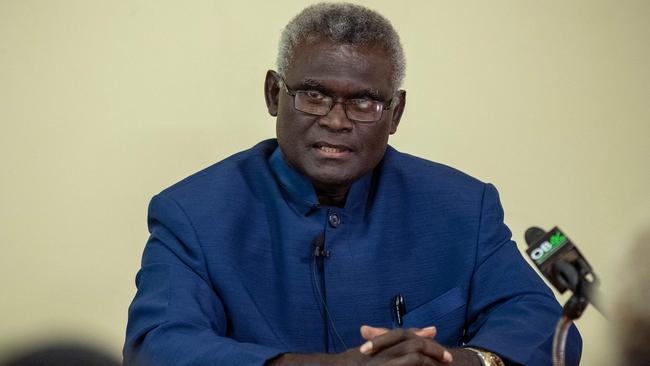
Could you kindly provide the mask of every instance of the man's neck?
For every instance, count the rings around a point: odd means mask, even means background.
[[[338,187],[333,188],[329,187],[325,189],[315,184],[315,188],[318,199],[321,206],[333,206],[343,208],[345,204],[347,196],[350,186]]]

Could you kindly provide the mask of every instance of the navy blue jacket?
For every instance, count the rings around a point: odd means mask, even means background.
[[[530,366],[551,364],[550,354],[553,330],[562,310],[549,289],[523,259],[503,221],[503,212],[496,189],[452,168],[398,152],[389,146],[379,167],[352,185],[344,208],[320,207],[310,181],[286,165],[275,140],[268,140],[193,175],[167,189],[151,200],[148,220],[150,235],[136,279],[138,291],[130,307],[124,356],[126,364],[181,365],[263,365],[265,361],[281,353],[339,352],[364,343],[358,331],[362,324],[392,328],[395,324],[391,301],[396,294],[402,294],[406,303],[405,327],[437,326],[436,341],[451,348],[466,345],[492,350],[511,362]],[[576,330],[572,328],[567,347],[567,365],[578,365],[582,343]],[[320,237],[330,257],[314,257],[314,242]]]

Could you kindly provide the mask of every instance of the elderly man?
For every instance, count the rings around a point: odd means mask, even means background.
[[[137,279],[138,292],[130,308],[124,356],[126,364],[183,365],[513,365],[549,365],[552,334],[561,309],[546,286],[521,257],[505,224],[496,189],[456,170],[399,152],[387,146],[388,136],[396,132],[405,106],[406,92],[399,89],[406,65],[398,36],[386,18],[366,8],[348,4],[319,4],[305,9],[285,27],[281,40],[277,72],[268,71],[264,87],[267,109],[277,120],[277,140],[268,140],[208,168],[159,193],[149,207],[150,236]],[[581,338],[573,328],[567,347],[568,365],[578,364]]]

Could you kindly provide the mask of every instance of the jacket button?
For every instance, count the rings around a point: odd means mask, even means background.
[[[334,213],[330,213],[328,219],[328,221],[331,227],[336,228],[341,224],[341,220],[338,214]]]

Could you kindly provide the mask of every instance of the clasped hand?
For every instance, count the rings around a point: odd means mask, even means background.
[[[391,366],[422,365],[444,365],[454,361],[451,353],[433,339],[436,334],[436,327],[431,327],[420,329],[407,329],[399,328],[391,330],[366,326],[362,326],[360,331],[362,336],[367,342],[360,347],[351,349],[339,355],[344,359],[343,365]]]
[[[272,361],[269,365],[276,366],[300,365],[305,366],[431,366],[453,365],[464,366],[480,365],[480,361],[472,351],[461,349],[447,349],[434,340],[436,333],[436,327],[429,327],[421,329],[414,328],[408,329],[398,328],[392,330],[367,326],[362,326],[360,330],[362,337],[367,341],[362,345],[338,354],[310,354],[306,355],[294,354],[285,354]]]

